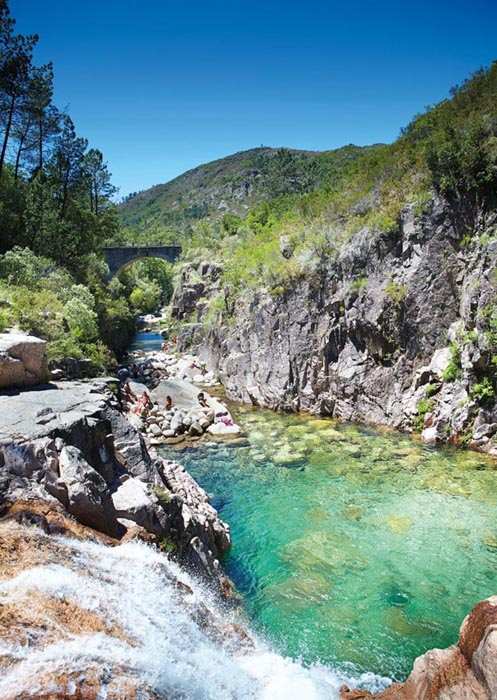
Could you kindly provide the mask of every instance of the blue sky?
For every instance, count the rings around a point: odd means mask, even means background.
[[[448,96],[448,90],[475,70],[497,58],[497,4],[496,0],[392,2],[339,2],[319,0],[186,1],[154,0],[86,0],[80,3],[63,0],[10,0],[9,5],[19,33],[39,33],[36,62],[54,61],[56,106],[68,109],[78,133],[103,152],[121,196],[166,181],[199,164],[259,145],[325,150],[350,143],[363,144],[393,141],[415,113]]]

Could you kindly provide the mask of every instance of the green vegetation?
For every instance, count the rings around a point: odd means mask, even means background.
[[[472,390],[473,395],[482,403],[489,402],[493,400],[495,395],[493,387],[491,382],[488,377],[483,377],[481,381],[473,385]]]
[[[362,277],[354,280],[351,285],[351,291],[355,292],[359,292],[367,286],[367,279],[366,277]]]
[[[198,167],[163,185],[159,185],[124,200],[118,209],[125,230],[119,233],[120,239],[132,242],[145,239],[150,242],[169,243],[187,241],[194,234],[200,223],[207,221],[217,239],[236,233],[248,213],[263,203],[281,198],[293,199],[307,193],[318,191],[328,192],[337,188],[344,176],[357,160],[379,147],[358,147],[350,145],[340,149],[321,153],[261,147],[238,153]]]
[[[88,358],[91,362],[91,373],[96,374],[106,371],[113,365],[114,359],[109,347],[102,342],[101,329],[108,320],[109,313],[104,287],[92,284],[92,289],[80,283],[69,271],[56,265],[53,260],[35,255],[30,249],[15,247],[0,257],[0,303],[3,328],[15,324],[22,330],[46,339],[48,358],[56,360],[69,356],[79,359]],[[101,271],[102,264],[95,257],[88,261],[88,277],[92,271],[97,280]],[[134,323],[125,306],[119,318],[120,326],[126,321],[132,330]]]
[[[119,227],[116,207],[111,200],[116,191],[101,152],[89,146],[87,140],[78,136],[70,117],[52,104],[53,74],[51,63],[37,68],[33,62],[33,51],[39,37],[17,35],[7,4],[2,0],[0,8],[0,332],[13,325],[47,340],[48,358],[56,360],[69,356],[90,361],[86,365],[92,374],[108,371],[115,361],[114,354],[124,351],[135,328],[134,314],[152,311],[169,299],[172,287],[170,266],[162,261],[148,260],[124,271],[108,285],[104,282],[108,269],[98,256],[103,242],[118,236]]]
[[[461,359],[461,348],[458,342],[455,341],[450,344],[451,358],[448,365],[442,373],[442,377],[445,382],[450,382],[454,381],[462,376]]]
[[[434,406],[433,398],[427,398],[419,400],[417,407],[418,414],[413,422],[413,426],[415,430],[419,431],[423,431],[424,422],[426,414],[432,411]]]
[[[408,292],[407,285],[402,285],[397,281],[389,281],[385,289],[385,296],[393,305],[398,310],[403,304]]]
[[[426,386],[425,391],[425,396],[428,400],[430,398],[439,392],[441,388],[439,384],[433,383],[431,383]]]

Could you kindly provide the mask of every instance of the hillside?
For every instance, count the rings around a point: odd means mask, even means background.
[[[167,240],[168,235],[177,240],[178,235],[189,234],[200,219],[213,224],[228,214],[244,218],[250,210],[260,203],[285,194],[302,194],[317,189],[334,187],[341,176],[350,165],[373,150],[376,146],[364,147],[349,145],[336,150],[320,152],[262,147],[240,152],[199,166],[164,184],[160,184],[130,197],[118,206],[125,238],[135,237],[151,240]]]
[[[220,233],[205,227],[184,246],[185,265],[173,301],[172,314],[182,325],[179,347],[192,346],[220,374],[229,398],[276,409],[309,411],[338,418],[387,424],[406,430],[419,430],[425,440],[468,442],[497,454],[497,67],[496,62],[451,91],[452,97],[413,119],[394,144],[377,148],[349,170],[338,187],[272,199],[253,209],[237,227]]]

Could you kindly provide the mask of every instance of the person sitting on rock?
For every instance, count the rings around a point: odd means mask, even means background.
[[[148,416],[149,411],[153,405],[150,395],[145,391],[142,395],[138,400],[137,405],[134,410],[140,417],[145,418]]]
[[[207,419],[211,422],[214,420],[214,410],[208,403],[203,392],[200,392],[197,397],[199,403],[202,408],[205,415]]]
[[[170,395],[168,395],[166,396],[165,405],[165,410],[166,412],[171,411],[172,407],[172,399]]]
[[[218,411],[216,414],[214,423],[222,423],[227,426],[233,426],[234,424],[230,417],[229,413],[226,409],[225,411]]]
[[[125,382],[123,391],[124,401],[123,409],[126,410],[128,405],[138,401],[136,394],[132,390],[130,381],[129,379]]]

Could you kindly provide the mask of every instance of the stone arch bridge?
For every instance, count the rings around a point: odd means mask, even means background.
[[[109,273],[106,280],[109,281],[124,268],[137,260],[149,258],[159,258],[171,263],[175,262],[179,258],[182,251],[181,246],[151,245],[146,244],[137,246],[131,245],[119,245],[109,246],[102,248],[105,260],[109,268]]]

